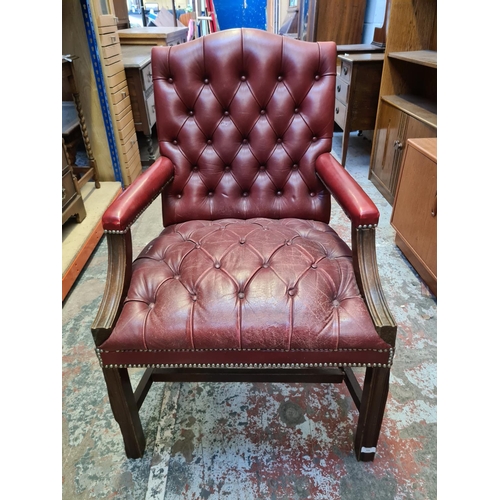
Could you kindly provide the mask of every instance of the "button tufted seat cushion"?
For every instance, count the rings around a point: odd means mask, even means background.
[[[247,220],[227,219],[212,221],[191,221],[169,226],[143,250],[134,263],[131,282],[121,315],[111,335],[100,347],[100,355],[104,364],[214,364],[308,363],[345,364],[389,363],[392,349],[377,334],[357,287],[352,265],[350,249],[328,225],[321,222],[291,218],[279,220],[256,218]]]

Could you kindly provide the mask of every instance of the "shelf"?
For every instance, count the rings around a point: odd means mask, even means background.
[[[390,104],[411,116],[437,129],[437,104],[434,102],[427,99],[411,95],[388,95],[380,97],[382,100]]]
[[[388,57],[393,59],[397,59],[433,68],[437,69],[437,52],[430,50],[420,50],[416,51],[394,52],[388,53]]]

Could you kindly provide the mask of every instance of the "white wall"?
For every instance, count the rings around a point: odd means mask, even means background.
[[[373,39],[374,29],[383,25],[385,13],[386,4],[386,0],[367,0],[366,4],[364,25],[362,39],[362,43],[371,43]]]

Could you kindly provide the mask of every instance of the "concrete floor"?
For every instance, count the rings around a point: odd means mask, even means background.
[[[100,243],[63,305],[63,434],[63,499],[225,499],[229,500],[254,499],[418,499],[436,499],[436,381],[437,303],[394,243],[394,232],[389,223],[391,207],[367,178],[371,141],[352,133],[346,167],[379,207],[381,218],[377,235],[379,270],[388,302],[399,327],[397,345],[386,412],[376,458],[373,463],[357,463],[353,455],[352,440],[358,414],[343,385],[309,384],[234,384],[190,383],[153,386],[141,410],[147,442],[145,457],[139,461],[125,458],[121,436],[110,410],[104,382],[93,347],[90,326],[98,308],[104,287],[107,257],[105,239]],[[135,224],[132,232],[135,254],[161,229],[159,203],[153,203]],[[337,208],[333,208],[331,224],[346,241],[350,241],[348,218]],[[334,135],[333,153],[339,158],[341,134]],[[284,406],[298,418],[290,420],[284,417]]]

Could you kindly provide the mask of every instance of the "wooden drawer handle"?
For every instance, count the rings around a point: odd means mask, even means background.
[[[121,94],[124,99],[127,95],[128,94],[124,91],[122,91]]]

